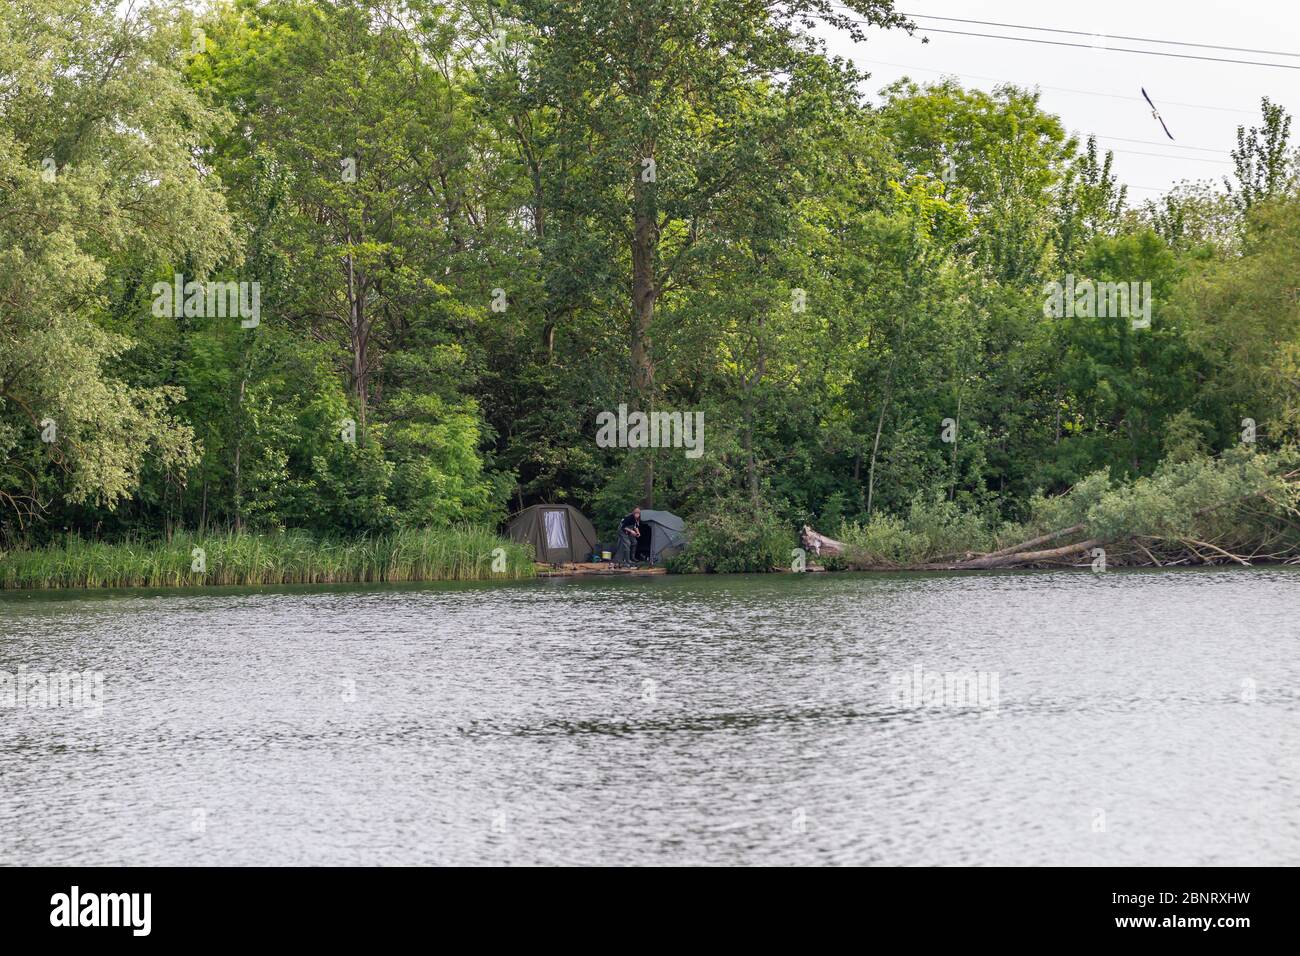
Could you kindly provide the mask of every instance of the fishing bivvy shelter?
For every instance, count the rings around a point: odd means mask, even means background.
[[[540,504],[526,508],[510,519],[507,530],[509,537],[516,542],[532,544],[537,561],[554,564],[589,561],[592,553],[597,548],[597,537],[592,523],[577,508],[567,504],[552,505]]]
[[[687,542],[685,523],[680,517],[665,511],[643,509],[641,513],[641,536],[637,541],[635,547],[635,561],[657,565],[664,559],[677,555],[685,549]]]

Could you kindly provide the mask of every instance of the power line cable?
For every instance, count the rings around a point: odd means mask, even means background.
[[[946,30],[921,26],[922,31],[1018,41],[1087,49],[1101,49],[1111,51],[1247,65],[1272,66],[1288,69],[1300,69],[1293,65],[1142,50],[1071,43],[1022,37],[1014,37],[965,31]],[[1284,56],[1300,56],[1300,54],[1173,41],[1165,41],[1134,37],[1114,36],[1121,40]],[[991,22],[910,14],[902,14],[921,19],[930,19],[1086,36],[1104,36],[1082,32]],[[1112,152],[1175,160],[1187,160],[1212,164],[1231,165],[1227,160],[1113,148]],[[1150,145],[1171,146],[1175,148],[1224,154],[1225,150],[1179,144],[1167,144],[1151,141],[1094,134],[1099,139]],[[1006,81],[991,77],[957,73],[882,61],[874,61],[879,64],[947,75],[952,75],[1001,83]],[[1036,85],[1037,88],[1141,102],[1141,98],[1119,94]],[[1253,111],[1224,107],[1163,101],[1176,106],[1248,114]],[[1126,184],[1130,188],[1147,191],[1166,192],[1168,188]],[[859,23],[870,25],[868,21],[854,20]]]
[[[1031,31],[1055,33],[1078,36],[1087,36],[1135,42],[1219,50],[1233,52],[1291,57],[1300,57],[1300,53],[1267,50],[1183,41],[1176,41],[1121,35],[1112,35],[1083,31],[1025,25],[1021,24],[906,13],[899,12],[904,16],[920,19],[1010,28]]]
[[[1028,37],[1019,37],[968,31],[964,31],[925,27],[919,27],[923,32],[995,39],[1083,49],[1100,49],[1106,52],[1120,52],[1143,55],[1245,65],[1251,65],[1296,70],[1300,70],[1300,64],[1287,64],[1229,58],[1210,57],[1198,55],[1108,46],[1099,47],[1094,44],[1085,44]],[[871,26],[875,25],[871,21],[852,18],[843,18],[851,22]]]
[[[1088,134],[1100,139],[1147,145],[1177,148],[1181,149],[1216,153],[1222,155],[1229,154],[1228,150],[1179,144],[1174,143],[1110,136],[1103,134]]]
[[[975,32],[922,27],[923,32],[995,39],[1083,49],[1100,49],[1106,52],[1119,52],[1143,55],[1243,65],[1250,65],[1295,70],[1300,70],[1300,65],[1285,64],[1261,61],[1211,57],[1192,54],[1186,54],[1110,46],[1098,47],[1088,44],[1066,42],[1027,37],[1019,37]]]
[[[1199,157],[1181,156],[1172,154],[1138,151],[1118,148],[1114,148],[1112,152],[1177,160],[1227,165],[1232,165],[1231,161],[1225,160],[1211,159]]]
[[[894,67],[900,69],[954,76],[1003,84],[1015,82],[997,77],[970,74],[879,60],[872,60],[875,64]],[[1144,102],[1141,97],[1129,95],[1042,85],[1035,82],[1034,86],[1040,89],[1075,94]],[[1254,115],[1256,111],[1237,108],[1200,104],[1183,103],[1161,99],[1165,105],[1196,109]]]

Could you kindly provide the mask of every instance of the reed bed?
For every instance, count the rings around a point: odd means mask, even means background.
[[[46,547],[0,551],[0,589],[85,588],[155,588],[215,585],[260,585],[492,580],[529,578],[534,574],[531,551],[483,527],[463,526],[450,528],[404,529],[390,534],[344,539],[321,539],[304,532],[177,534],[166,540],[108,543],[72,536]]]

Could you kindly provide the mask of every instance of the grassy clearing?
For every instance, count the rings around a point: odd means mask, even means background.
[[[256,585],[525,579],[534,575],[530,549],[500,537],[489,529],[468,526],[444,529],[408,529],[385,535],[326,541],[301,532],[258,534],[219,533],[200,537],[182,533],[164,541],[94,542],[71,536],[56,546],[0,552],[0,589],[172,587],[211,585]],[[504,570],[494,571],[494,550],[503,548]],[[202,570],[197,570],[199,553],[194,549],[202,549]]]

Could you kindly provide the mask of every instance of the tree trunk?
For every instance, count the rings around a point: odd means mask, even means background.
[[[753,374],[748,376],[741,374],[743,397],[743,447],[746,457],[746,478],[747,488],[753,505],[756,509],[760,503],[758,465],[754,447],[753,425],[756,411],[755,391],[764,379],[766,371],[766,340],[765,336],[766,312],[761,312],[755,320],[756,333],[754,338],[756,353]]]
[[[651,331],[658,291],[656,274],[657,228],[653,184],[642,180],[640,158],[636,156],[633,169],[634,226],[631,251],[633,273],[632,292],[632,316],[630,350],[632,365],[632,382],[637,408],[649,414],[653,409],[655,370],[652,352]],[[652,507],[654,502],[654,454],[647,455],[643,487],[643,506]]]
[[[844,543],[820,534],[807,525],[804,525],[800,537],[800,546],[818,556],[842,556],[845,549]]]
[[[365,283],[357,278],[354,259],[350,249],[354,239],[349,226],[346,235],[349,251],[345,256],[346,288],[348,309],[347,328],[351,353],[348,372],[350,390],[358,404],[359,423],[363,428],[366,421],[368,362],[368,329],[366,324],[364,303]]]
[[[235,529],[237,533],[242,530],[242,480],[241,467],[243,428],[242,414],[241,410],[239,435],[236,441],[233,469],[234,491]],[[240,385],[238,403],[241,409],[245,394],[247,378],[243,378]]]
[[[207,501],[209,482],[208,476],[205,470],[201,499],[201,506],[198,527],[201,536],[206,530],[207,506]]]
[[[1030,565],[1086,552],[1095,547],[1100,547],[1104,542],[1100,539],[1089,539],[1078,543],[1040,551],[1022,551],[1000,555],[988,555],[947,565],[936,566],[936,568],[963,569],[988,569],[1021,565]]]
[[[868,517],[872,512],[874,493],[874,483],[878,451],[881,439],[884,421],[892,393],[892,380],[893,368],[891,363],[890,373],[887,379],[885,391],[875,433],[869,464],[868,475],[868,488],[866,508]]]
[[[960,419],[962,403],[962,397],[959,391],[957,402],[957,409],[954,418],[954,426],[950,469],[951,475],[949,500],[955,500],[955,488],[957,481],[957,454],[960,435]]]
[[[743,447],[746,457],[746,466],[747,486],[751,499],[752,504],[757,508],[759,504],[759,486],[756,462],[753,447],[753,415],[751,403],[747,400],[744,407],[743,418]]]

